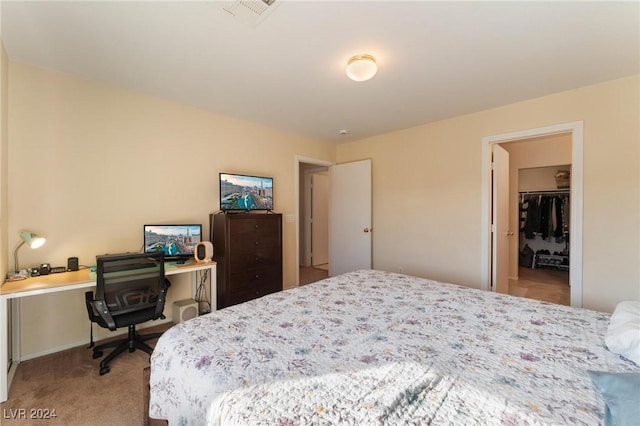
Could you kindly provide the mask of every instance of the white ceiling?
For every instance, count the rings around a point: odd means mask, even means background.
[[[639,73],[640,69],[640,2],[540,2],[326,1],[278,0],[262,23],[252,27],[222,9],[233,2],[195,1],[3,1],[1,5],[3,42],[11,59],[119,86],[329,142],[340,143]],[[347,79],[344,69],[348,58],[357,53],[370,53],[378,59],[379,74],[368,82],[357,83]]]

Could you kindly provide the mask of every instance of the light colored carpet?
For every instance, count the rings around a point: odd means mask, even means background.
[[[92,359],[92,350],[82,346],[24,362],[19,365],[10,390],[8,400],[0,405],[0,410],[3,414],[0,423],[4,426],[16,425],[23,426],[33,425],[62,426],[130,426],[143,425],[143,368],[149,365],[149,356],[141,351],[125,352],[117,357],[109,364],[110,372],[103,376],[99,376],[98,369],[101,358]],[[50,419],[30,419],[31,410],[48,410],[50,414],[55,410],[55,417]],[[141,330],[140,334],[163,331],[174,324],[170,323]],[[20,418],[23,408],[26,418]],[[147,342],[153,347],[156,341]],[[111,349],[107,349],[103,356],[109,353]]]

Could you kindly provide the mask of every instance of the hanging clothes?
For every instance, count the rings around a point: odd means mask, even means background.
[[[525,232],[526,221],[527,217],[527,213],[529,206],[529,199],[524,197],[521,193],[520,197],[519,210],[519,231],[521,232]]]
[[[531,239],[535,238],[535,233],[538,229],[539,225],[539,221],[538,202],[537,197],[532,197],[526,196],[528,203],[526,216],[525,221],[524,234],[527,239]]]
[[[563,211],[563,201],[561,197],[554,197],[553,204],[554,202],[554,210],[553,215],[554,227],[553,236],[556,237],[556,242],[562,242],[557,240],[559,238],[564,238]]]
[[[537,236],[549,241],[554,238],[557,243],[564,242],[569,230],[569,218],[570,212],[569,195],[541,194],[521,194],[520,201],[520,218],[521,230],[524,234],[526,239],[533,239]]]
[[[550,201],[550,197],[546,196],[541,196],[540,205],[540,221],[538,231],[541,235],[543,239],[547,239],[549,235],[550,218],[552,205]]]

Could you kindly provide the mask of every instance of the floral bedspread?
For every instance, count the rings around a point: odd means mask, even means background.
[[[167,331],[158,342],[151,359],[151,384],[150,417],[167,419],[170,425],[263,425],[334,424],[367,425],[380,424],[491,425],[597,425],[603,422],[604,404],[585,370],[620,372],[640,370],[635,364],[608,351],[603,343],[610,315],[583,309],[577,309],[391,273],[367,270],[354,272],[231,307],[180,324]]]

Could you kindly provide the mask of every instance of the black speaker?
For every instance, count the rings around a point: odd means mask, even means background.
[[[78,271],[79,267],[78,262],[78,257],[69,257],[67,263],[67,271]]]

